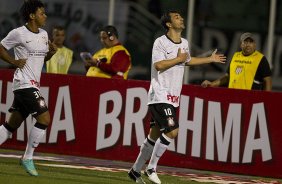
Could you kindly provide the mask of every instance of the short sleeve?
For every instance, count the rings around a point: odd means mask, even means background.
[[[17,29],[13,29],[15,30],[10,31],[6,37],[1,41],[1,43],[7,50],[11,50],[10,49],[15,47],[16,46],[20,43],[21,43],[20,37],[18,32]]]
[[[269,63],[265,56],[264,56],[261,61],[259,65],[256,73],[256,77],[255,78],[260,81],[264,80],[263,79],[263,78],[271,76],[272,74]]]
[[[185,42],[186,47],[185,45],[185,52],[189,53],[188,54],[188,56],[185,62],[188,63],[190,62],[192,58],[191,55],[189,47],[189,43],[188,42],[186,39],[181,39],[185,41],[182,42]]]
[[[161,61],[166,59],[165,50],[162,44],[160,39],[156,39],[158,40],[155,40],[152,51],[152,63],[157,63],[155,62]]]

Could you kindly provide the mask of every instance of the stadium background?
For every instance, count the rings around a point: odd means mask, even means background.
[[[80,0],[79,2],[75,0],[45,0],[47,10],[48,20],[45,28],[50,34],[50,28],[54,25],[62,25],[66,27],[67,31],[66,45],[75,51],[75,58],[70,70],[71,74],[85,75],[83,64],[79,57],[79,52],[86,51],[93,53],[100,48],[98,33],[99,28],[109,23],[109,21],[118,28],[121,40],[132,54],[133,62],[133,67],[129,77],[131,79],[150,80],[151,51],[153,42],[156,37],[163,33],[163,31],[159,23],[159,18],[164,11],[170,9],[178,9],[186,20],[191,10],[190,3],[193,0],[179,0],[175,1],[171,0]],[[271,2],[276,2],[275,10],[274,29],[275,38],[273,42],[272,57],[268,57],[272,67],[273,73],[273,87],[275,91],[282,91],[281,79],[282,71],[281,59],[282,47],[281,26],[282,10],[282,2],[274,0],[232,0],[228,1],[222,0],[194,0],[193,16],[192,29],[190,46],[193,56],[201,56],[209,54],[212,50],[216,48],[221,52],[227,55],[230,61],[232,55],[238,48],[239,37],[242,32],[251,31],[257,36],[258,42],[258,49],[267,55],[268,44],[267,40]],[[0,39],[2,39],[10,30],[23,24],[19,18],[18,10],[21,4],[22,0],[9,0],[11,1],[0,0]],[[226,64],[225,66],[214,64],[210,66],[190,67],[185,83],[198,84],[205,79],[214,79],[222,75],[226,68]],[[0,62],[0,68],[6,68],[10,66],[3,62]],[[113,14],[111,15],[110,3],[114,3]],[[188,31],[184,31],[185,38]]]
[[[79,51],[86,51],[95,52],[100,46],[98,38],[98,29],[109,23],[109,12],[110,2],[115,1],[113,23],[119,29],[121,41],[126,45],[133,57],[133,68],[129,79],[149,80],[151,51],[154,38],[164,33],[159,24],[159,16],[167,9],[179,9],[185,18],[188,14],[189,2],[184,0],[172,1],[165,0],[161,1],[155,0],[150,1],[98,0],[84,0],[79,1],[73,0],[45,0],[48,14],[48,23],[45,28],[49,33],[51,27],[56,24],[64,25],[67,29],[68,36],[66,45],[74,50],[76,55],[70,76],[46,74],[42,75],[42,90],[49,104],[50,111],[53,117],[51,125],[45,138],[48,142],[41,144],[38,151],[57,153],[62,153],[59,148],[81,146],[80,141],[87,138],[94,138],[92,146],[85,146],[85,152],[78,149],[63,149],[70,154],[85,156],[97,155],[108,156],[107,151],[110,153],[126,149],[131,153],[138,154],[138,148],[136,144],[140,145],[145,135],[143,132],[125,127],[125,123],[137,123],[137,119],[132,118],[132,122],[124,120],[128,112],[137,115],[136,109],[146,115],[145,100],[139,100],[142,105],[135,107],[134,100],[138,100],[133,94],[139,95],[145,99],[148,81],[141,81],[133,80],[123,81],[89,78],[83,77],[85,73],[82,61],[78,57]],[[214,101],[205,102],[203,112],[207,112],[207,103],[222,102],[223,123],[227,118],[229,105],[238,104],[243,106],[242,115],[243,135],[245,139],[252,114],[249,110],[258,103],[261,110],[266,106],[266,111],[262,113],[255,113],[254,119],[264,114],[267,118],[262,117],[263,121],[269,130],[271,152],[273,157],[269,160],[263,160],[260,151],[254,151],[255,160],[251,164],[237,163],[231,163],[229,156],[227,163],[220,162],[217,155],[214,160],[190,157],[191,144],[187,144],[188,154],[180,156],[176,154],[176,160],[185,157],[182,163],[197,168],[204,166],[208,169],[213,169],[246,174],[270,176],[281,178],[281,154],[282,150],[277,140],[281,140],[280,106],[282,98],[281,93],[217,89],[204,89],[198,86],[188,85],[184,87],[183,94],[188,95],[183,98],[186,103],[191,97],[191,103],[195,103],[200,98]],[[216,47],[230,58],[233,52],[237,50],[239,37],[242,32],[249,31],[254,32],[258,39],[258,49],[267,52],[267,42],[270,1],[260,0],[229,1],[217,0],[199,0],[195,2],[193,28],[193,35],[191,44],[192,54],[199,56],[208,54]],[[115,93],[120,90],[122,99],[121,108],[120,115],[118,120],[127,136],[133,136],[133,139],[124,139],[125,135],[120,135],[116,137],[119,141],[109,149],[98,150],[94,135],[98,135],[97,124],[102,117],[96,113],[101,109],[101,100],[104,94]],[[17,12],[23,0],[0,0],[0,40],[12,29],[22,25]],[[278,20],[281,16],[281,2],[277,2],[276,9],[275,40],[273,44],[273,56],[269,59],[273,67],[274,91],[282,91],[281,76],[281,57],[282,45],[280,32],[281,24]],[[11,86],[12,70],[0,70],[0,119],[2,124],[9,115],[7,109],[12,104]],[[227,66],[213,65],[204,67],[190,68],[189,75],[189,83],[196,84],[207,78],[212,79],[221,76]],[[34,119],[30,118],[13,138],[5,144],[4,148],[24,149],[28,132]],[[121,143],[122,138],[127,141],[132,140],[133,147],[124,147]],[[194,105],[180,107],[180,111],[184,111],[186,115],[192,113],[189,107]],[[169,161],[175,153],[169,152],[161,163]],[[117,156],[125,158],[132,162],[136,155],[128,157],[121,154]],[[207,123],[207,113],[202,115],[203,123]],[[187,145],[180,143],[186,138],[179,135],[179,145]],[[1,68],[10,68],[4,62],[0,62]],[[90,101],[94,108],[84,110]],[[91,100],[86,100],[80,96],[92,96]],[[51,137],[53,128],[56,128],[57,134]],[[91,84],[103,84],[100,89]],[[60,128],[73,130],[70,134]],[[239,146],[246,146],[244,138]],[[147,121],[144,117],[138,127]],[[74,112],[71,116],[66,116],[70,110]],[[87,135],[84,131],[86,127],[90,127]],[[189,139],[194,136],[189,129]],[[259,124],[260,120],[252,122]],[[240,151],[240,158],[244,155]],[[51,84],[50,81],[58,81]],[[72,136],[77,136],[74,140]],[[263,128],[259,130],[267,130]]]

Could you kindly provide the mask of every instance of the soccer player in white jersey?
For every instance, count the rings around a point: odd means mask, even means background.
[[[187,40],[181,37],[181,34],[185,27],[183,18],[181,16],[177,11],[169,11],[162,16],[161,20],[162,26],[167,30],[166,34],[156,39],[153,46],[152,53],[151,83],[148,95],[148,101],[149,111],[152,116],[152,120],[150,123],[150,129],[149,134],[140,148],[140,152],[134,164],[128,173],[129,177],[136,183],[145,183],[141,176],[141,170],[147,161],[150,160],[144,172],[150,181],[157,184],[161,183],[156,172],[157,164],[160,158],[166,150],[168,146],[177,135],[179,126],[176,114],[176,109],[178,108],[180,100],[180,96],[185,65],[199,65],[213,62],[224,63],[226,58],[223,54],[216,54],[215,50],[210,57],[201,58],[191,57]]]
[[[49,42],[47,32],[39,27],[45,26],[46,19],[47,17],[45,13],[44,4],[39,0],[25,0],[21,8],[21,12],[26,24],[9,32],[7,36],[0,42],[0,58],[5,61],[17,67],[14,74],[13,81],[14,100],[12,106],[9,110],[11,113],[10,117],[7,122],[0,126],[0,145],[6,141],[9,137],[22,123],[30,114],[36,119],[36,123],[32,128],[29,135],[27,146],[25,152],[20,161],[26,171],[32,176],[37,176],[38,174],[34,166],[33,159],[33,154],[34,150],[38,145],[45,133],[47,127],[50,122],[50,115],[44,99],[41,95],[39,90],[40,86],[40,80],[43,63],[51,58],[56,51],[56,47],[51,43]],[[14,48],[15,57],[10,56],[7,50]]]

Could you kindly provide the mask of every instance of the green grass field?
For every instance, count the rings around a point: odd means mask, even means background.
[[[37,165],[40,163],[51,163],[44,161],[36,161],[36,167],[38,171],[40,176],[34,177],[29,176],[19,164],[19,159],[11,158],[0,158],[0,183],[3,184],[128,184],[133,183],[127,176],[127,172],[120,172],[98,171],[88,170],[82,169],[60,168]],[[177,177],[161,175],[160,178],[164,183],[171,184],[185,184],[189,183],[194,184],[199,183],[197,182],[187,181],[187,179]],[[148,180],[146,183],[150,183]]]
[[[0,158],[0,184],[127,184],[134,183],[127,176],[127,169],[121,169],[125,166],[116,169],[99,166],[98,171],[96,165],[83,165],[72,164],[72,162],[66,163],[55,161],[35,160],[35,165],[39,173],[39,177],[33,177],[28,175],[23,168],[19,163],[19,158],[9,158],[5,156]],[[212,172],[204,171],[198,171],[193,173],[200,178],[204,176],[208,178],[200,182],[190,179],[194,177],[187,176],[183,177],[179,176],[173,176],[169,174],[158,174],[163,184],[196,184],[219,183],[239,184],[244,183],[259,183],[261,184],[268,183],[266,184],[273,183],[277,184],[282,183],[282,180],[273,179],[269,178],[264,178],[245,176],[238,176]],[[218,181],[215,181],[215,177],[217,180],[221,176],[226,177],[230,177],[231,181],[226,180]],[[14,151],[0,149],[0,153],[13,154]],[[83,168],[66,168],[67,165],[74,166],[85,167]],[[143,178],[147,184],[152,183],[144,176]],[[54,156],[49,154],[43,154],[43,157]],[[20,153],[17,150],[15,155],[19,156]],[[99,171],[100,168],[105,171]],[[61,167],[53,167],[56,165]],[[89,170],[94,168],[96,170]]]

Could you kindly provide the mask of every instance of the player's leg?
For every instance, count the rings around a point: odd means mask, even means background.
[[[9,120],[0,126],[0,145],[2,145],[12,134],[16,129],[20,126],[24,119],[21,114],[21,113],[17,111],[13,111],[10,116]]]
[[[129,177],[137,183],[146,183],[142,180],[141,175],[141,171],[147,161],[150,159],[156,139],[159,137],[160,133],[159,128],[153,120],[151,120],[150,125],[150,129],[149,133],[147,137],[144,141],[140,148],[140,151],[138,156],[134,164],[128,173]]]
[[[162,133],[159,139],[156,141],[152,156],[149,163],[148,168],[156,168],[158,161],[163,154],[167,149],[169,145],[177,135],[178,133],[178,128],[166,133]]]
[[[24,155],[23,154],[23,159],[32,159],[35,148],[37,148],[43,136],[45,135],[46,131],[47,128],[50,121],[50,116],[49,111],[47,111],[43,113],[36,117],[37,122],[35,124],[32,128],[30,132],[26,149]]]
[[[9,108],[10,116],[7,122],[6,122],[0,126],[0,145],[4,143],[10,136],[14,131],[18,129],[18,128],[28,115],[28,112],[22,107],[20,102],[19,97],[15,92],[14,94],[14,98],[12,106]]]
[[[44,98],[43,98],[38,90],[34,88],[28,88],[30,89],[25,89],[22,96],[22,100],[25,104],[27,110],[35,117],[36,121],[35,125],[32,128],[29,135],[27,144],[25,152],[21,160],[21,162],[25,169],[29,174],[33,176],[37,176],[38,174],[34,166],[33,159],[33,154],[35,149],[39,144],[43,136],[44,136],[49,123],[50,123],[50,115],[46,104]]]
[[[157,125],[156,126],[154,121],[151,121],[150,125],[150,129],[149,133],[147,137],[144,141],[140,148],[140,152],[132,168],[135,170],[133,171],[141,172],[141,170],[145,164],[151,157],[151,156],[155,142],[159,137],[160,135],[159,127]]]
[[[160,127],[161,132],[162,132],[160,136],[157,140],[155,144],[151,158],[149,163],[145,171],[145,173],[148,177],[148,179],[154,183],[158,184],[162,183],[161,182],[157,175],[156,170],[157,164],[159,160],[164,153],[167,149],[169,145],[177,135],[178,133],[178,126],[179,128],[178,122],[176,118],[176,114],[175,109],[172,105],[166,104],[161,104],[154,106],[152,110],[154,119],[156,120]]]

